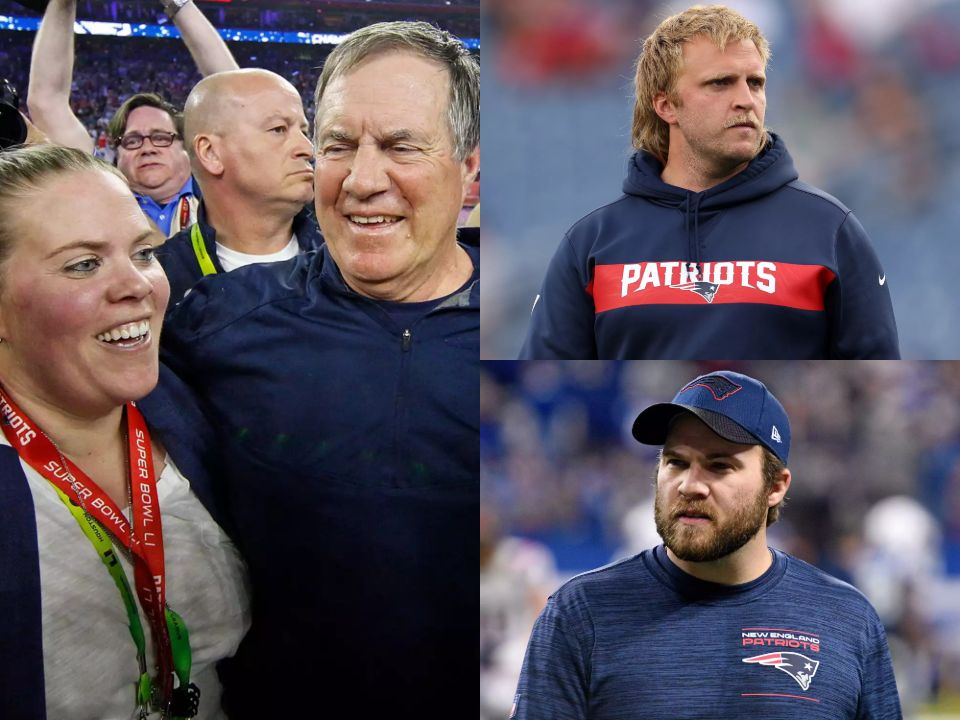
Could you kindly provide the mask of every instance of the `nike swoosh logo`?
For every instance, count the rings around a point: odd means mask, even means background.
[[[879,285],[882,286],[885,284],[886,278],[885,274],[879,277]]]

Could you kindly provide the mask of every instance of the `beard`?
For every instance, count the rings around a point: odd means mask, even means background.
[[[725,521],[718,521],[713,513],[703,503],[687,502],[681,499],[671,508],[666,508],[666,502],[657,485],[655,501],[655,519],[657,531],[666,546],[680,559],[692,562],[709,562],[725,557],[739,549],[752,539],[766,522],[768,508],[766,491],[763,487],[751,501],[741,506]],[[680,523],[679,516],[683,514],[696,514],[708,516],[709,525],[691,525]]]

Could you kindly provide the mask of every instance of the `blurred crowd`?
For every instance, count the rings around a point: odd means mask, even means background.
[[[781,521],[770,527],[773,544],[857,586],[870,598],[888,629],[901,694],[907,709],[960,691],[960,462],[960,363],[852,362],[751,362],[730,367],[762,379],[786,406],[793,432],[790,466],[794,479]],[[481,700],[489,719],[504,717],[511,701],[527,635],[547,595],[566,577],[659,544],[653,521],[653,477],[657,448],[636,444],[629,431],[637,412],[650,404],[670,400],[677,389],[698,374],[720,368],[719,364],[666,362],[611,363],[587,362],[485,362],[481,376]]]
[[[345,33],[364,25],[380,21],[432,17],[438,26],[462,37],[479,37],[479,0],[410,0],[378,0],[373,5],[365,0],[328,2],[265,2],[261,0],[236,0],[228,4],[201,0],[198,5],[217,27]],[[78,0],[78,18],[108,22],[141,23],[167,23],[158,0]],[[38,14],[10,0],[4,0],[0,5],[0,14],[34,16]]]
[[[109,120],[124,99],[137,92],[156,92],[181,108],[191,89],[201,78],[184,45],[177,41],[154,39],[121,39],[99,36],[79,36],[76,40],[76,56],[71,103],[75,113],[95,139],[101,155],[113,160],[105,132]],[[309,120],[313,117],[313,91],[323,60],[332,48],[327,46],[239,43],[231,43],[231,49],[241,67],[260,67],[276,72],[290,81],[301,94]],[[0,77],[7,77],[20,91],[23,100],[26,96],[33,36],[27,33],[0,32]]]
[[[728,4],[758,23],[773,46],[767,86],[767,124],[785,139],[803,180],[832,193],[857,214],[874,243],[889,280],[904,358],[960,358],[960,335],[953,331],[953,319],[960,311],[960,295],[953,293],[950,279],[960,266],[960,248],[951,237],[960,220],[960,131],[960,94],[960,0],[830,0],[730,0]],[[487,199],[484,243],[483,358],[516,358],[525,333],[529,311],[550,260],[566,230],[583,215],[618,198],[629,154],[633,96],[633,66],[643,40],[663,18],[693,3],[655,0],[490,0],[485,25],[484,134],[498,139],[485,148],[487,183],[499,190]]]
[[[137,92],[156,92],[179,108],[201,77],[183,42],[148,38],[122,39],[106,36],[81,35],[77,37],[71,103],[74,112],[94,138],[98,154],[112,162],[114,152],[105,133],[109,120],[124,99]],[[314,111],[313,93],[321,66],[333,46],[272,43],[231,43],[230,48],[240,67],[259,67],[278,73],[292,83],[301,94],[308,121],[312,122]],[[275,14],[276,29],[348,32],[381,19],[398,19],[397,14],[381,17],[357,10],[336,27],[296,24],[310,13],[324,15],[318,8],[263,10],[231,6],[231,10],[249,14],[250,27],[264,27],[258,13]],[[9,79],[19,91],[24,111],[28,84],[33,33],[0,31],[0,76]],[[78,4],[78,18],[108,20],[155,22],[157,14],[163,16],[159,3],[154,0],[126,3],[81,0]],[[239,15],[224,16],[218,3],[200,3],[215,27],[239,27],[242,23]],[[463,19],[460,35],[444,16],[431,17],[440,26],[462,37],[479,37],[479,17]],[[11,0],[0,0],[0,13],[33,14]],[[430,9],[443,3],[434,2],[415,5],[424,15],[415,19],[431,18]]]

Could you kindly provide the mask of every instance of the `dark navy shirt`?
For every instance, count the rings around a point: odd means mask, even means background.
[[[231,667],[224,669],[224,705],[231,719],[334,717],[466,717],[475,713],[476,569],[480,560],[475,528],[479,510],[479,232],[461,229],[460,239],[475,265],[471,280],[451,296],[398,309],[358,294],[346,285],[326,246],[288,261],[245,267],[201,280],[165,320],[162,354],[203,399],[223,451],[221,484],[229,526],[249,566],[253,588],[252,627]]]
[[[514,718],[521,720],[671,720],[714,718],[765,718],[815,720],[895,720],[902,717],[884,630],[873,607],[858,590],[791,556],[773,549],[773,565],[759,578],[743,585],[726,586],[698,580],[675,567],[661,545],[634,557],[575,577],[552,596],[533,629],[519,684]]]
[[[194,248],[192,238],[193,224],[182,229],[157,249],[157,257],[167,276],[170,287],[170,301],[168,307],[168,313],[204,275]],[[322,245],[323,240],[310,202],[294,217],[292,228],[301,252],[312,250]],[[225,273],[224,269],[217,253],[215,228],[208,223],[205,206],[201,201],[198,209],[196,223],[199,228],[205,251],[217,273]]]

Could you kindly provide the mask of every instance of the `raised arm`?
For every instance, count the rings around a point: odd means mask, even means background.
[[[218,72],[240,69],[227,46],[214,27],[193,2],[189,0],[178,9],[178,3],[173,0],[160,0],[168,15],[173,15],[173,22],[181,33],[183,40],[201,75],[205,77]]]
[[[74,34],[73,29],[76,17],[76,0],[50,0],[33,44],[28,90],[27,106],[33,123],[55,143],[93,153],[94,145],[93,140],[70,106],[70,98],[74,60]]]

